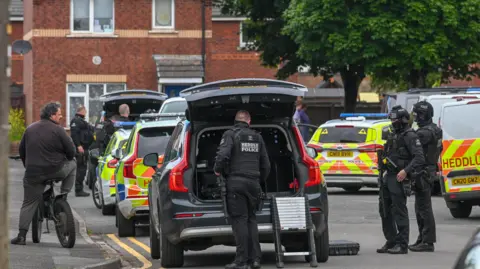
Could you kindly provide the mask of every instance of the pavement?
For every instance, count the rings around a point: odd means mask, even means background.
[[[433,197],[433,204],[437,227],[437,238],[436,251],[432,253],[415,253],[411,252],[407,255],[399,255],[377,254],[375,250],[384,243],[378,210],[378,189],[363,189],[357,193],[348,193],[340,189],[330,188],[329,193],[330,214],[329,218],[330,240],[350,240],[360,243],[360,252],[354,256],[331,256],[326,264],[319,264],[318,268],[346,269],[350,268],[361,269],[402,269],[406,268],[415,269],[429,269],[452,268],[460,252],[476,228],[480,219],[480,208],[475,207],[469,219],[453,219],[446,207],[442,197]],[[66,262],[70,260],[74,261],[80,259],[92,261],[103,259],[99,253],[105,252],[99,245],[116,252],[116,257],[121,259],[124,265],[128,267],[145,269],[150,268],[161,269],[160,261],[151,259],[149,253],[149,229],[137,229],[136,237],[126,238],[118,238],[114,216],[103,216],[99,210],[95,208],[92,197],[81,198],[71,197],[69,201],[81,220],[85,223],[88,236],[97,244],[87,244],[80,239],[75,247],[68,251],[61,248],[56,238],[52,239],[52,243],[41,243],[43,248],[35,247],[29,241],[27,246],[29,258],[25,259],[25,247],[11,247],[10,252],[12,268],[33,268],[28,261],[35,261],[35,267],[42,263],[41,268],[55,268],[51,265],[56,265],[60,268],[69,268]],[[216,246],[203,251],[186,251],[185,263],[184,267],[191,268],[203,268],[218,269],[222,268],[234,258],[235,248],[226,246]],[[262,268],[276,268],[273,244],[262,244],[263,253]],[[415,241],[418,231],[414,211],[414,200],[412,196],[408,202],[410,221],[410,242]],[[309,264],[304,262],[303,258],[287,257],[285,263],[285,268],[308,268]],[[17,179],[11,178],[10,182],[16,186],[12,192],[21,192],[21,178],[17,174]],[[12,231],[16,233],[16,224],[12,223]],[[21,203],[22,194],[15,198]],[[11,164],[11,172],[17,170]],[[18,218],[18,210],[12,218]],[[30,250],[34,251],[39,254],[31,254]],[[17,161],[14,165],[19,166]]]

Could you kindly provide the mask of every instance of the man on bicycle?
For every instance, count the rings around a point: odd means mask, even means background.
[[[73,142],[64,129],[59,123],[62,117],[61,108],[60,104],[56,103],[48,103],[42,108],[41,115],[41,120],[34,123],[28,126],[22,138],[19,148],[20,157],[26,169],[23,181],[24,191],[24,198],[20,213],[19,222],[19,232],[18,236],[11,240],[11,244],[20,245],[26,245],[26,235],[35,213],[39,205],[43,200],[43,194],[47,180],[57,180],[62,181],[61,189],[62,193],[69,193],[75,181],[76,171],[76,162],[74,158],[76,150]]]

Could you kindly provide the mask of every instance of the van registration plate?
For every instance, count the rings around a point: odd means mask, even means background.
[[[451,181],[453,186],[462,185],[469,185],[480,184],[480,176],[466,176],[468,177],[456,178],[452,179]]]
[[[329,157],[353,157],[353,152],[351,151],[329,151],[327,155]]]

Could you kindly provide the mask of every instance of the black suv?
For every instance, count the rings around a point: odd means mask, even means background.
[[[315,230],[317,258],[319,262],[327,262],[329,253],[328,214],[328,203],[326,185],[318,164],[314,159],[317,153],[314,149],[306,147],[293,118],[297,97],[305,95],[307,89],[302,85],[281,81],[261,79],[239,79],[215,82],[192,87],[181,92],[188,103],[186,119],[177,125],[166,148],[163,165],[157,170],[149,186],[150,224],[151,256],[154,260],[161,258],[161,266],[166,267],[182,267],[184,262],[184,251],[190,250],[197,251],[203,250],[215,245],[223,245],[236,246],[231,227],[225,223],[220,195],[213,169],[217,147],[224,131],[232,127],[236,112],[241,109],[249,111],[252,118],[252,128],[260,132],[267,146],[271,165],[270,175],[262,187],[268,196],[295,196],[303,191],[308,197]],[[270,211],[270,202],[266,200],[262,211],[257,213],[260,238],[261,243],[273,243],[273,235]],[[298,234],[286,234],[282,239],[287,251],[305,251],[308,240],[304,233]],[[156,154],[152,153],[144,157],[144,164],[149,158],[155,165]]]

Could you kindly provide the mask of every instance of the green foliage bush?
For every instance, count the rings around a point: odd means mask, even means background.
[[[22,109],[13,109],[11,108],[9,112],[9,119],[8,119],[10,124],[9,137],[10,142],[16,142],[21,140],[26,128],[25,126],[25,122],[24,113]]]

